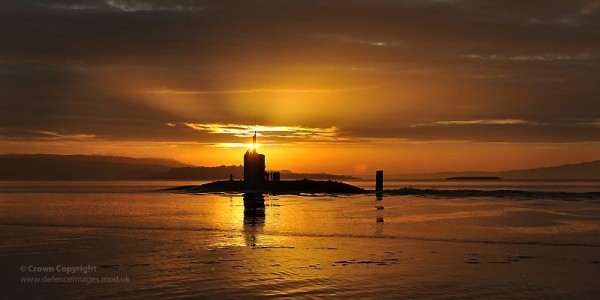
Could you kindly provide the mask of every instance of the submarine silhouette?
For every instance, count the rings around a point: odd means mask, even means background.
[[[256,193],[270,193],[274,194],[289,193],[335,193],[358,194],[367,192],[362,188],[342,182],[332,181],[319,181],[306,179],[282,181],[280,172],[266,172],[266,156],[257,152],[257,133],[255,130],[253,138],[253,148],[246,151],[244,155],[244,181],[234,181],[231,175],[229,180],[216,181],[196,186],[187,186],[170,189],[173,190],[183,190],[187,192],[233,192]]]

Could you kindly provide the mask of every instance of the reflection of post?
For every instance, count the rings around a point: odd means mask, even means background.
[[[376,222],[379,223],[383,223],[384,221],[384,215],[383,210],[386,208],[382,205],[376,205],[375,207],[377,211],[376,216]]]

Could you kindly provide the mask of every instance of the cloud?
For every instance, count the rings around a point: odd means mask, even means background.
[[[336,35],[330,35],[318,34],[316,35],[312,35],[315,39],[340,43],[345,44],[351,44],[368,46],[379,47],[395,47],[406,46],[406,42],[401,40],[393,40],[389,39],[383,40],[375,40],[368,38],[358,38],[350,36]]]
[[[259,124],[299,125],[290,131],[265,131],[270,143],[295,142],[376,143],[379,138],[388,142],[442,140],[526,142],[531,141],[595,141],[600,108],[598,81],[598,1],[531,0],[391,1],[261,1],[260,5],[247,1],[46,1],[4,1],[0,16],[0,95],[0,127],[11,129],[10,138],[60,138],[33,132],[39,130],[62,134],[88,134],[107,141],[200,141],[208,143],[237,143],[250,129],[235,127],[257,117]],[[184,124],[220,124],[233,126],[242,132],[211,133],[215,128],[194,129]]]
[[[599,59],[589,54],[546,54],[524,55],[516,55],[510,56],[494,54],[490,55],[485,55],[471,54],[469,55],[463,55],[462,57],[470,59],[476,59],[498,61],[538,61],[542,62],[565,61],[590,60]]]
[[[84,1],[70,0],[48,1],[35,1],[25,0],[21,2],[27,5],[35,7],[58,10],[77,11],[112,11],[132,13],[138,12],[157,11],[180,12],[197,12],[204,8],[195,1],[188,1],[184,0],[174,1],[146,0],[90,0]]]
[[[583,6],[580,11],[581,14],[584,15],[589,15],[598,14],[600,11],[600,2],[596,1],[592,1],[592,2],[583,5]]]
[[[177,1],[167,2],[163,1],[125,0],[106,0],[105,2],[109,7],[121,10],[126,12],[149,11],[155,10],[164,11],[191,12],[202,10],[202,6],[195,4],[191,1]]]
[[[414,124],[409,127],[419,127],[434,126],[457,125],[505,125],[528,124],[538,124],[535,122],[525,120],[515,119],[489,119],[483,120],[479,120],[463,120],[443,121],[439,121],[431,123],[421,124]]]
[[[252,137],[256,131],[261,136],[267,138],[294,138],[318,140],[330,140],[336,138],[338,129],[336,127],[322,128],[313,128],[298,126],[267,126],[259,125],[255,126],[251,125],[235,124],[208,124],[186,123],[184,125],[199,131],[205,131],[214,134],[223,134],[232,135],[238,137]]]
[[[577,123],[584,126],[600,126],[600,119],[595,119],[597,120],[592,120],[585,122],[583,122]]]
[[[38,131],[36,132],[44,136],[39,139],[54,140],[86,140],[96,138],[96,135],[90,134],[68,134],[49,131]]]
[[[261,88],[242,90],[184,90],[162,89],[148,90],[143,92],[151,94],[174,95],[214,95],[247,94],[309,94],[332,93],[349,92],[367,90],[385,87],[385,85],[373,85],[375,86],[353,87],[348,88],[318,89],[295,89],[273,88]]]
[[[44,141],[74,141],[85,142],[95,140],[98,136],[91,134],[78,133],[58,132],[46,130],[14,130],[7,128],[0,128],[0,140],[9,141],[31,140]]]

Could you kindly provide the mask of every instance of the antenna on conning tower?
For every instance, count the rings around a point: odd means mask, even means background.
[[[257,141],[257,133],[256,116],[255,118],[254,134],[253,139],[253,151],[256,152],[258,151],[256,151]]]

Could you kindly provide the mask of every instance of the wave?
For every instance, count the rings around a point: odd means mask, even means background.
[[[432,196],[458,198],[473,197],[497,197],[502,198],[545,199],[568,200],[583,200],[587,199],[594,200],[600,200],[600,192],[563,192],[541,191],[504,190],[489,190],[467,189],[428,189],[410,188],[406,187],[406,188],[391,190],[385,190],[382,194],[389,195],[393,195]]]
[[[298,237],[321,238],[347,238],[370,239],[396,239],[429,242],[461,243],[472,244],[513,245],[561,246],[564,247],[581,247],[600,248],[600,244],[581,242],[553,241],[541,241],[501,240],[479,239],[469,239],[415,236],[405,235],[383,234],[373,234],[331,233],[297,232],[275,231],[269,232],[262,232],[261,235],[268,236],[283,236]],[[255,227],[250,225],[245,226],[239,230],[231,230],[220,228],[198,227],[180,227],[148,226],[129,226],[123,225],[101,224],[48,224],[29,222],[1,222],[0,226],[31,227],[61,228],[70,229],[103,229],[151,231],[207,232],[226,233],[234,232],[244,234],[246,230]],[[253,230],[251,234],[256,234]]]

